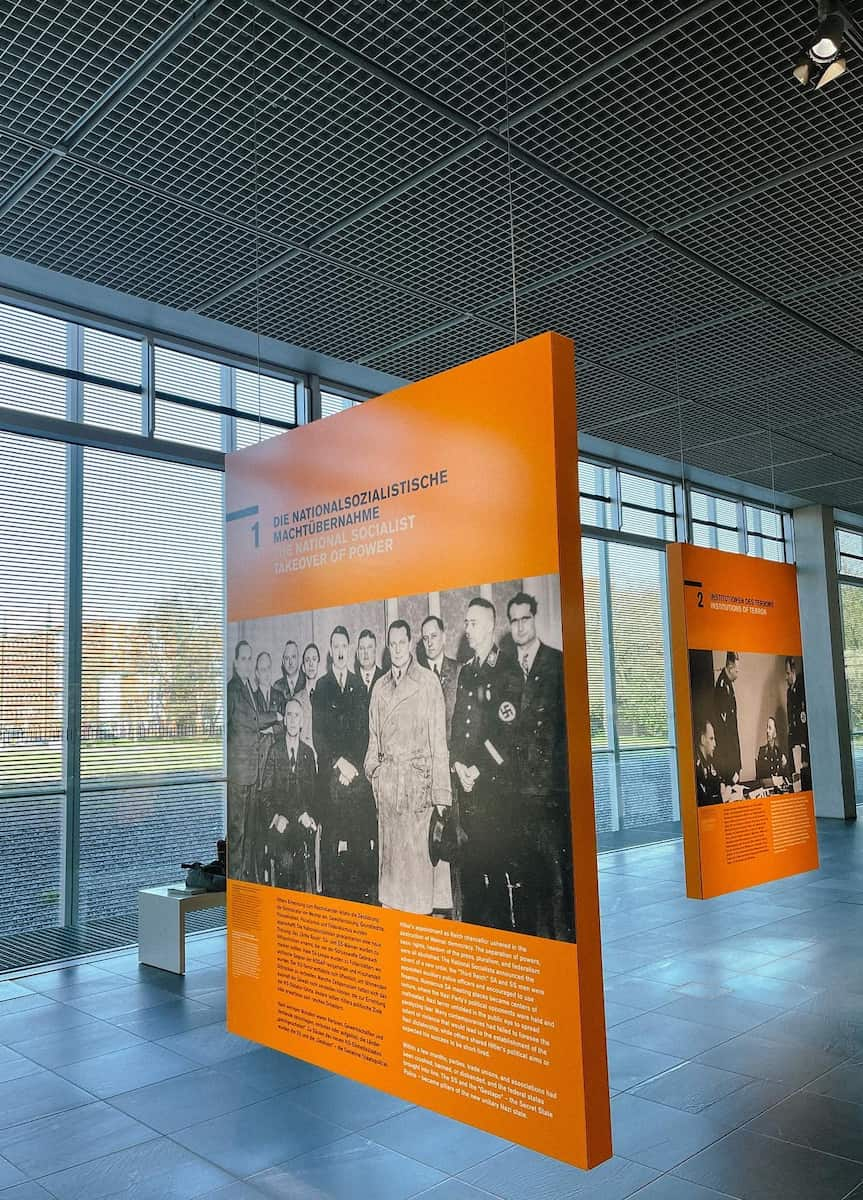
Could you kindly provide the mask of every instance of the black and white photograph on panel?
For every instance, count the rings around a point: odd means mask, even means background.
[[[559,577],[545,575],[232,623],[229,627],[230,678],[227,685],[228,835],[229,876],[235,879],[565,941],[575,941],[569,789]]]
[[[799,656],[747,653],[731,650],[689,650],[690,681],[695,748],[697,805],[701,806],[723,803],[771,793],[811,790],[811,778],[807,714],[802,662]]]

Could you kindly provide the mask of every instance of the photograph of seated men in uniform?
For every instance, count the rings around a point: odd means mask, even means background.
[[[274,750],[273,783],[259,838],[264,860],[258,874],[259,882],[306,892],[318,891],[320,848],[318,830],[317,768],[314,751],[301,737],[303,710],[300,700],[294,697],[286,700],[284,715],[284,739],[277,740]]]
[[[779,743],[775,717],[769,717],[766,726],[766,742],[759,747],[756,763],[756,778],[760,780],[765,787],[771,785],[777,788],[782,788],[790,778],[788,767],[788,758]]]
[[[806,703],[801,660],[797,657],[724,650],[689,650],[691,696],[695,735],[696,796],[699,806],[738,801],[753,796],[811,789]]]
[[[714,765],[716,742],[713,723],[709,720],[704,720],[697,729],[696,744],[696,790],[697,806],[702,807],[723,803],[728,797],[728,789],[723,783]]]
[[[541,576],[234,623],[229,632],[234,671],[229,690],[229,828],[242,847],[240,871],[229,845],[231,878],[556,940],[576,940],[559,578]],[[272,663],[281,662],[281,677],[271,684]]]

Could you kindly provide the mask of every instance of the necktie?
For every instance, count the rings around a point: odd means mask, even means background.
[[[525,679],[525,681],[528,677],[530,668],[529,665],[529,655],[526,651],[522,656],[521,661],[521,665]]]
[[[315,689],[312,686],[309,690],[309,700],[311,701],[313,698]]]
[[[338,679],[339,686],[341,691],[344,691],[345,683],[345,676],[343,672],[339,672]]]
[[[436,675],[440,678],[440,667],[438,663],[436,662],[433,666],[434,671]]]
[[[291,747],[289,756],[290,760],[290,768],[292,773],[295,769],[296,763],[295,755],[294,747]]]

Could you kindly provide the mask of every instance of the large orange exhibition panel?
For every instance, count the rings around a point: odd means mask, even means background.
[[[581,1167],[593,1167],[611,1155],[581,561],[573,347],[549,333],[231,455],[227,459],[229,880],[228,889],[228,1026],[230,1031]]]
[[[688,897],[709,898],[817,868],[818,858],[796,572],[792,565],[683,544],[671,544],[667,552],[681,816]]]

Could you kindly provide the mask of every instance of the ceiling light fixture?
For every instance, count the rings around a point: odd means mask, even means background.
[[[844,4],[835,0],[820,0],[818,11],[819,25],[817,31],[805,41],[793,67],[793,75],[801,85],[819,89],[843,74],[847,68],[845,46],[849,14]]]

